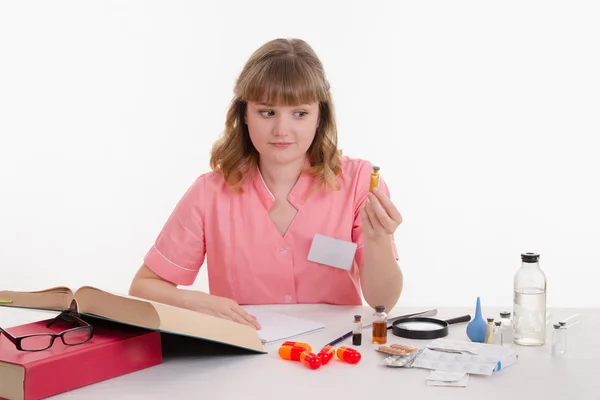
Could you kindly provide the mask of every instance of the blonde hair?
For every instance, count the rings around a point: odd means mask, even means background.
[[[241,191],[241,185],[257,167],[259,154],[251,142],[245,118],[248,101],[289,106],[319,102],[319,122],[313,142],[307,151],[311,167],[307,172],[318,178],[316,185],[339,188],[337,177],[341,170],[341,152],[337,147],[337,129],[333,104],[330,92],[330,87],[325,75],[323,66],[313,49],[302,39],[279,39],[268,42],[255,51],[248,60],[236,82],[234,96],[228,109],[224,132],[213,145],[211,152],[210,167],[216,172],[222,173],[226,181],[234,190]]]

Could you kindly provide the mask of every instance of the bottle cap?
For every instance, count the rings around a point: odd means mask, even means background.
[[[556,329],[559,329],[561,327],[560,324],[555,324],[552,326]]]
[[[502,311],[504,312],[500,312],[500,316],[504,318],[504,317],[509,318],[511,314],[511,313],[507,311]]]
[[[385,310],[385,306],[381,305],[377,306],[375,308],[376,313],[377,312],[384,312]]]
[[[501,321],[495,321],[495,325],[498,326],[500,326],[501,325]]]
[[[355,320],[360,321],[361,319],[361,315],[356,315],[354,316]]]
[[[378,166],[373,166],[373,171],[379,171],[380,169],[380,167]]]
[[[534,253],[529,252],[527,253],[523,253],[521,254],[521,258],[522,262],[529,263],[535,263],[539,261],[540,254]]]
[[[489,322],[493,322],[494,320],[494,318],[487,318],[488,323]]]

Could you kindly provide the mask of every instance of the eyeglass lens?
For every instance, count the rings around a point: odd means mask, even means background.
[[[52,335],[35,335],[23,338],[21,341],[21,348],[26,351],[37,351],[47,349],[52,343]],[[66,345],[76,345],[85,342],[90,338],[91,332],[90,327],[81,327],[68,331],[63,334],[63,340]]]
[[[48,335],[36,335],[32,336],[26,337],[21,340],[21,346],[23,350],[32,351],[38,350],[42,350],[48,348],[51,344],[52,340],[52,336]]]
[[[87,341],[90,336],[91,331],[89,327],[81,327],[65,332],[63,336],[64,343],[68,345],[73,345],[81,343]]]

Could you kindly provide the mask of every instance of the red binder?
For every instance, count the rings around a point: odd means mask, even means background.
[[[0,398],[11,400],[31,400],[44,398],[160,364],[162,359],[161,337],[159,332],[123,325],[109,323],[105,321],[93,321],[94,335],[88,342],[74,346],[65,346],[59,338],[50,349],[37,352],[18,351],[14,345],[5,335],[0,335]],[[14,336],[20,336],[26,334],[51,332],[58,333],[73,326],[64,327],[66,323],[56,323],[47,329],[45,320],[10,328],[2,327]]]

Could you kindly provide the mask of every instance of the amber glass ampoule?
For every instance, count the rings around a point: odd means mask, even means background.
[[[378,187],[380,179],[380,175],[379,173],[380,167],[374,165],[370,180],[370,192],[372,192],[374,188]]]
[[[387,316],[384,306],[378,306],[375,308],[374,319],[372,326],[372,343],[377,344],[387,344]]]

